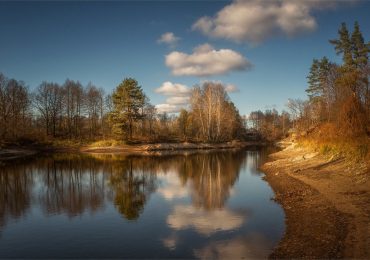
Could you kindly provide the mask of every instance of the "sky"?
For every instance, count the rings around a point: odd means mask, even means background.
[[[159,111],[174,112],[187,105],[191,86],[209,81],[222,83],[241,114],[248,114],[252,111],[275,108],[281,111],[289,98],[306,98],[307,76],[313,58],[327,57],[334,62],[342,62],[327,40],[337,38],[338,27],[344,21],[352,31],[354,21],[358,21],[366,41],[370,41],[370,1],[344,0],[340,1],[300,0],[245,0],[223,1],[185,0],[153,1],[21,1],[14,2],[0,1],[0,72],[8,77],[26,82],[30,89],[35,89],[43,80],[62,84],[67,78],[80,81],[84,86],[90,82],[110,93],[125,78],[132,77],[137,80],[153,104],[157,105]]]

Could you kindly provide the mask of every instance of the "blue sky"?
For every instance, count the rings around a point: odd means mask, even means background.
[[[334,61],[340,61],[327,39],[337,38],[337,31],[342,21],[346,22],[351,29],[355,20],[359,21],[365,40],[370,41],[370,1],[359,1],[355,3],[319,1],[299,6],[301,14],[283,13],[280,4],[290,0],[282,0],[277,2],[252,0],[254,1],[131,1],[93,2],[89,1],[77,2],[0,2],[0,71],[7,76],[25,81],[32,89],[39,85],[43,80],[63,83],[66,78],[78,80],[85,85],[90,81],[110,93],[125,77],[135,77],[154,104],[163,104],[170,95],[165,96],[155,92],[165,81],[190,87],[205,80],[219,81],[236,86],[240,90],[229,95],[243,115],[253,110],[270,108],[274,106],[279,110],[283,109],[288,98],[305,98],[306,77],[313,58],[319,58],[325,55]],[[212,68],[203,67],[207,75],[194,75],[181,72],[174,76],[173,66],[166,64],[166,56],[173,52],[178,52],[189,56],[189,63],[196,47],[207,43],[207,53],[201,57],[217,53],[220,49],[229,50],[228,54],[237,54],[245,60],[239,61],[230,60],[232,64],[223,71],[212,72]],[[226,19],[226,24],[236,26],[243,19],[241,36],[234,32],[228,33],[222,30],[222,24]],[[159,43],[158,39],[166,32],[171,32],[179,39],[176,44]],[[199,19],[206,16],[213,26],[209,27],[193,26]],[[277,12],[273,19],[264,12],[269,8],[275,8]],[[224,17],[221,11],[231,9],[231,15]],[[262,13],[247,11],[257,6]],[[181,58],[172,65],[183,64]],[[184,61],[184,69],[188,69],[190,65]],[[242,19],[237,19],[237,15],[242,15]],[[210,63],[215,64],[210,56]]]

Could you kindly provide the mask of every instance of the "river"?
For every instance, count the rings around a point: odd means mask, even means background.
[[[0,258],[115,258],[119,257],[134,258],[266,258],[277,244],[284,233],[284,213],[281,207],[273,200],[274,194],[267,182],[262,179],[263,175],[257,168],[266,160],[267,150],[238,150],[199,152],[185,152],[174,155],[136,156],[112,154],[64,154],[40,155],[36,157],[8,162],[0,166]]]

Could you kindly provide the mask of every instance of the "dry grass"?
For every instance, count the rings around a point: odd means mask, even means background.
[[[357,136],[347,137],[339,135],[336,127],[332,124],[327,123],[322,125],[316,129],[310,134],[307,136],[299,138],[299,143],[303,146],[307,147],[319,152],[324,155],[331,156],[340,156],[357,161],[370,161],[370,138],[366,136]]]
[[[126,143],[123,141],[119,141],[112,139],[108,139],[110,140],[101,140],[94,142],[88,145],[91,147],[112,147],[124,145]]]

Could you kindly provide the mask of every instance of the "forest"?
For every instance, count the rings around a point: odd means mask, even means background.
[[[67,79],[63,85],[51,82],[43,82],[35,89],[31,91],[24,82],[8,78],[0,73],[0,139],[4,143],[20,143],[41,142],[55,140],[93,141],[111,139],[127,143],[142,142],[140,143],[185,141],[202,142],[221,142],[245,138],[246,132],[244,121],[239,112],[227,94],[223,85],[218,83],[207,82],[200,86],[193,86],[189,109],[176,114],[158,113],[143,90],[138,81],[132,78],[125,78],[112,93],[106,95],[103,89],[97,87],[90,83],[84,87],[80,82]]]

